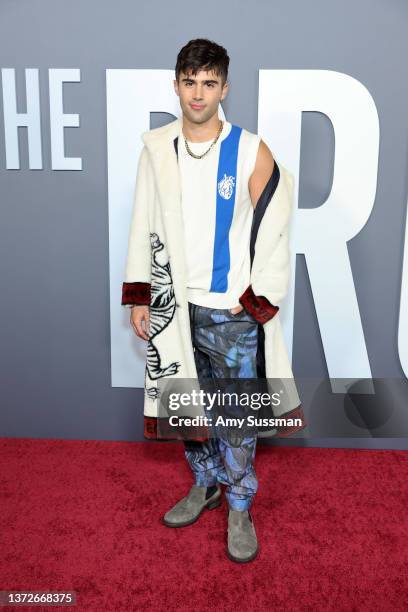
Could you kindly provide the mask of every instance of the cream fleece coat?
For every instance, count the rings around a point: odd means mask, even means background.
[[[139,303],[150,303],[150,329],[146,360],[144,406],[145,419],[159,417],[158,400],[160,381],[177,378],[198,380],[192,343],[185,279],[186,266],[183,245],[183,225],[179,168],[174,140],[178,136],[180,118],[166,125],[143,133],[142,138],[144,145],[139,159],[133,211],[130,228],[123,291],[128,297],[122,299],[122,304]],[[293,410],[297,417],[302,411],[282,331],[278,308],[287,292],[290,275],[289,223],[293,205],[294,176],[275,160],[278,172],[278,182],[271,196],[264,192],[263,209],[257,223],[250,280],[254,296],[264,296],[272,306],[272,317],[263,324],[264,359],[266,378],[271,379],[284,391],[281,404],[273,408],[274,416],[285,416]],[[140,288],[146,299],[139,302],[132,298],[132,288]],[[260,435],[276,435],[276,430],[271,428]],[[243,301],[244,305],[250,310],[250,303]]]

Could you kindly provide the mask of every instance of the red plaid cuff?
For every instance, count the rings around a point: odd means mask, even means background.
[[[239,300],[242,305],[259,323],[263,324],[274,317],[278,311],[279,307],[272,305],[266,297],[255,295],[251,285],[245,291],[240,297]]]
[[[150,290],[151,286],[150,283],[140,282],[130,282],[132,283],[123,282],[122,287],[122,305],[150,305]]]

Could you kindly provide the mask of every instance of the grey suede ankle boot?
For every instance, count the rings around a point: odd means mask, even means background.
[[[217,507],[221,504],[221,488],[218,484],[213,487],[200,487],[196,485],[192,486],[188,495],[183,498],[163,516],[162,522],[167,526],[172,527],[182,527],[194,523],[200,516],[204,509],[213,509]],[[209,492],[207,497],[207,488]],[[215,491],[210,490],[215,488]]]
[[[228,522],[228,545],[227,554],[230,559],[237,562],[244,563],[252,560],[257,556],[258,550],[258,544],[252,517],[249,511],[240,511],[229,509]]]

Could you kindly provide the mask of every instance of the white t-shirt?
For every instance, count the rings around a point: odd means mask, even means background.
[[[180,123],[178,146],[178,156],[181,184],[185,255],[187,276],[187,299],[192,303],[213,308],[232,308],[239,305],[239,298],[250,283],[250,235],[254,211],[250,197],[248,182],[255,166],[260,137],[225,120],[222,131],[217,142],[203,159],[195,159],[187,152]],[[213,140],[197,143],[188,141],[189,149],[196,154],[202,154],[210,145]]]

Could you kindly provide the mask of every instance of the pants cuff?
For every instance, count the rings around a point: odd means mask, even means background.
[[[195,475],[195,482],[196,486],[200,486],[201,487],[205,486],[208,487],[217,485],[217,479],[209,480],[202,476],[200,478],[199,474]]]
[[[228,500],[228,503],[229,509],[234,510],[241,511],[245,511],[249,510],[252,504],[252,500],[248,500],[248,501],[244,500],[240,500],[232,501]]]

